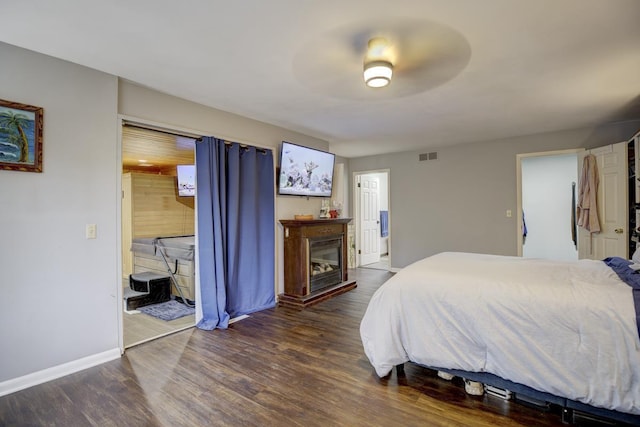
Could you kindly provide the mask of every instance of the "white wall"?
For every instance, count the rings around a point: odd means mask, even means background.
[[[578,167],[577,153],[548,156],[525,157],[521,159],[522,182],[522,207],[527,228],[527,235],[522,248],[523,257],[532,258],[542,258],[558,260],[578,260],[578,251],[572,240],[572,225],[571,221],[572,205],[572,183],[577,185],[578,181],[577,171]]]
[[[516,154],[584,147],[588,148],[621,141],[630,138],[640,127],[640,121],[632,121],[594,129],[586,129],[540,134],[494,141],[413,152],[398,153],[350,159],[349,166],[351,172],[385,169],[390,169],[390,205],[392,209],[392,220],[390,225],[392,268],[401,268],[421,258],[443,251],[464,251],[516,256],[517,244],[515,215],[508,219],[504,213],[509,209],[516,213]],[[418,162],[419,153],[438,151],[438,160]]]
[[[79,359],[102,353],[119,356],[116,293],[117,278],[116,225],[116,160],[117,78],[109,75],[36,53],[0,43],[0,85],[3,99],[43,107],[43,173],[31,173],[0,170],[0,222],[2,229],[0,248],[2,296],[0,300],[0,394],[8,388],[6,381]],[[97,224],[97,239],[85,239],[85,224]]]

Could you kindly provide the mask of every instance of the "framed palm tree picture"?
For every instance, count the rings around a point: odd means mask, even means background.
[[[0,169],[35,172],[42,172],[42,145],[43,123],[43,108],[0,99]]]

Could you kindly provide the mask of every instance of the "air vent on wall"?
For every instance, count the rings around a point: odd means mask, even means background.
[[[438,156],[438,153],[436,152],[431,152],[429,153],[424,153],[419,155],[419,161],[436,160],[437,160]]]

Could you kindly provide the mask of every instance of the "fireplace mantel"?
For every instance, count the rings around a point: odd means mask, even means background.
[[[337,218],[333,219],[287,220],[279,220],[283,226],[284,244],[284,293],[279,295],[279,305],[303,308],[355,288],[356,282],[348,279],[347,258],[347,225],[352,218]]]
[[[317,219],[305,220],[285,219],[281,219],[280,222],[284,226],[298,227],[307,226],[321,225],[334,224],[347,224],[351,222],[352,218],[327,218],[325,219],[319,218]]]

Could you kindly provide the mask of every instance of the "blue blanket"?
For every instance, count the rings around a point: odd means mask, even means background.
[[[632,262],[626,259],[618,257],[610,257],[604,259],[605,264],[614,270],[622,281],[626,283],[632,288],[632,292],[636,315],[636,322],[639,334],[640,336],[640,270],[637,271],[630,268]]]

